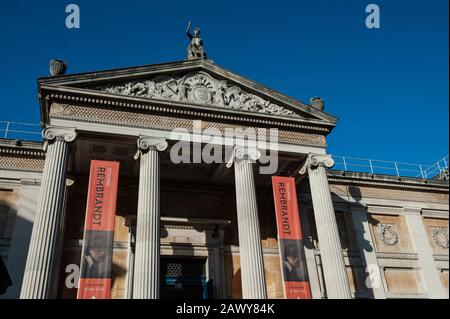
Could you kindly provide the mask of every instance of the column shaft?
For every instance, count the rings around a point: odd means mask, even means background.
[[[30,243],[25,271],[20,297],[28,299],[35,298],[54,298],[56,278],[55,269],[60,250],[60,243],[63,224],[61,224],[65,190],[65,185],[68,151],[68,143],[61,138],[56,138],[54,142],[48,145],[41,185],[40,194],[33,228]]]
[[[134,278],[133,295],[133,299],[155,299],[159,298],[160,254],[160,204],[159,200],[160,196],[160,168],[158,151],[154,148],[150,146],[149,150],[141,155],[139,185],[138,206],[137,219]]]
[[[235,179],[236,187],[237,209],[240,257],[242,288],[243,299],[263,299],[267,298],[262,248],[261,241],[257,203],[252,165],[248,160],[243,160],[235,163]]]
[[[334,209],[330,192],[325,168],[323,164],[319,164],[316,168],[309,168],[309,178],[318,238],[320,247],[320,251],[327,294],[328,299],[347,299],[351,298],[351,293],[349,285],[347,273],[343,257]]]

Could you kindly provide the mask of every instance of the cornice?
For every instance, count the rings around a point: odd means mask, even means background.
[[[167,62],[138,66],[101,70],[93,72],[85,72],[74,74],[67,74],[59,76],[45,77],[38,78],[38,84],[51,83],[57,83],[63,85],[69,83],[83,83],[88,82],[94,79],[102,78],[109,79],[118,79],[130,76],[131,75],[138,77],[165,71],[177,71],[186,69],[190,69],[193,67],[204,65],[215,65],[200,58],[195,60],[187,60]]]
[[[418,254],[416,253],[406,253],[386,252],[376,252],[376,257],[380,259],[390,259],[409,260],[419,260]]]
[[[328,179],[330,184],[337,183],[356,185],[364,185],[397,188],[416,190],[423,190],[449,192],[449,183],[443,182],[416,178],[415,180],[410,178],[407,180],[393,176],[362,173],[357,173],[359,177],[351,176],[352,172],[345,172],[345,175],[335,175],[335,171],[328,171]]]
[[[44,158],[46,153],[43,149],[43,143],[39,142],[21,141],[5,139],[0,139],[0,155],[14,156],[35,157],[40,157]]]
[[[214,121],[230,123],[240,123],[248,125],[255,125],[268,127],[287,128],[285,129],[308,131],[326,135],[331,131],[332,127],[321,122],[304,119],[294,119],[284,118],[280,116],[242,112],[199,105],[186,104],[172,101],[152,100],[142,98],[122,96],[111,96],[108,94],[92,91],[78,91],[75,89],[70,89],[66,92],[57,87],[57,91],[48,94],[43,102],[43,108],[41,112],[44,122],[49,120],[49,110],[52,103],[69,104],[82,107],[84,106],[108,109],[159,115],[168,115],[174,117],[187,118],[185,117]]]

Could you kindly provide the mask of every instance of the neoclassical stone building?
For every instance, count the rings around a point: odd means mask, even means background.
[[[112,298],[168,298],[188,295],[193,298],[284,298],[271,179],[273,175],[295,177],[307,269],[312,298],[448,298],[449,243],[448,236],[449,183],[445,181],[420,179],[332,170],[333,160],[327,152],[327,137],[337,123],[337,119],[323,110],[323,102],[317,98],[305,104],[220,67],[209,60],[195,57],[186,61],[69,75],[58,75],[39,79],[38,84],[44,143],[0,139],[0,251],[14,283],[1,298],[76,298],[77,288],[70,284],[75,266],[80,264],[90,160],[120,161],[119,183],[112,263]],[[209,143],[230,151],[221,163],[195,160],[196,147],[201,150]],[[181,144],[193,150],[190,163],[173,161],[173,149]],[[251,148],[239,143],[256,137],[245,134],[258,127],[260,143]],[[269,174],[262,174],[263,158],[277,161],[276,170]],[[202,133],[212,131],[220,138],[213,141]],[[227,140],[227,130],[240,133]]]

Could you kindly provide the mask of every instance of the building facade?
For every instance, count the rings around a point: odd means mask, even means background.
[[[327,152],[327,136],[336,125],[338,119],[324,112],[323,101],[316,97],[307,105],[220,67],[209,60],[194,57],[185,61],[80,74],[52,76],[38,80],[44,143],[0,138],[0,251],[14,283],[1,298],[76,298],[75,273],[81,259],[90,160],[120,161],[120,169],[112,263],[112,298],[168,298],[188,295],[193,298],[284,298],[284,294],[271,180],[271,176],[289,176],[295,178],[303,239],[305,260],[312,298],[448,298],[449,245],[448,232],[449,183],[443,180],[411,178],[333,170],[333,159]],[[215,146],[223,150],[222,162],[205,160]]]

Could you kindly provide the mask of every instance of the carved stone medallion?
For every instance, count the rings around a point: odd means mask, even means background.
[[[390,246],[396,245],[398,242],[399,236],[398,238],[398,233],[396,229],[396,226],[392,224],[385,224],[379,223],[377,226],[377,235],[383,244]]]
[[[444,227],[432,227],[432,236],[433,240],[437,246],[444,249],[448,249],[449,247],[449,235],[448,228]]]

